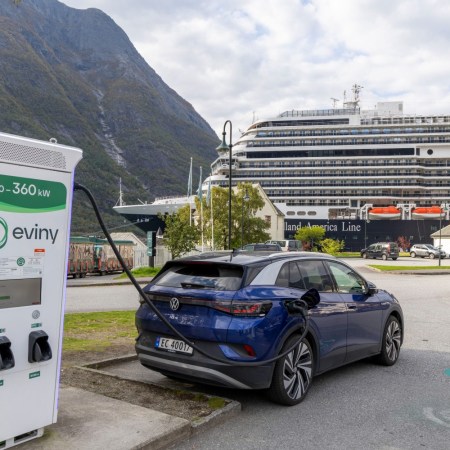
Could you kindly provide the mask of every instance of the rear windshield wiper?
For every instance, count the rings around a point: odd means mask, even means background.
[[[205,289],[210,288],[208,289],[214,288],[214,285],[208,285],[195,283],[183,282],[179,284],[182,286],[180,287],[187,288],[194,288]]]

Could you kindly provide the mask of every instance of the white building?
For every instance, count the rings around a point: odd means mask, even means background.
[[[125,240],[134,242],[135,246],[134,247],[134,256],[133,267],[136,268],[149,265],[149,258],[147,255],[147,245],[140,240],[134,233],[130,232],[118,232],[114,233],[110,233],[113,240]]]
[[[447,226],[437,231],[430,236],[433,240],[433,245],[437,247],[441,245],[443,250],[448,254],[450,254],[450,225]]]
[[[270,239],[275,240],[284,240],[284,214],[274,205],[265,192],[259,184],[253,184],[252,186],[258,189],[259,194],[264,201],[264,207],[256,213],[256,217],[260,217],[270,224],[270,228],[266,231],[271,235]]]

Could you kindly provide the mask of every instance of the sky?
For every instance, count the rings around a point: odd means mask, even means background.
[[[192,105],[220,137],[226,120],[232,121],[233,135],[237,136],[255,120],[273,117],[287,110],[333,108],[333,98],[338,100],[336,107],[342,106],[345,90],[347,100],[351,99],[353,85],[357,84],[363,87],[360,94],[362,109],[372,109],[379,101],[404,101],[404,113],[421,114],[450,114],[450,2],[439,0],[59,0],[76,9],[97,8],[109,15],[126,33],[138,51],[167,84]]]

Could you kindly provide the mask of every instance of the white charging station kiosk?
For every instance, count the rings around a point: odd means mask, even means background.
[[[57,416],[66,280],[69,234],[73,189],[74,168],[82,157],[82,151],[76,148],[59,145],[53,140],[46,142],[0,133],[0,449],[8,448],[42,435],[44,427],[56,422]]]

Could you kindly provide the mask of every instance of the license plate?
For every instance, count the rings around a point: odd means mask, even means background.
[[[192,355],[193,353],[193,348],[181,340],[177,340],[169,338],[157,337],[155,344],[155,348],[167,351],[176,353],[180,353]]]

